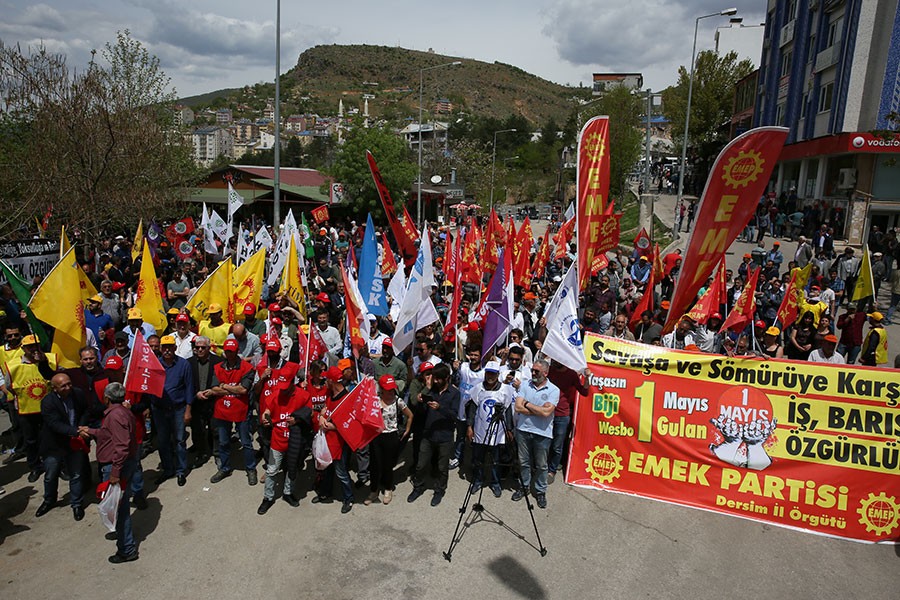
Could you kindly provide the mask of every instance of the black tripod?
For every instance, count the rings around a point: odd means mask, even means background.
[[[469,484],[463,504],[459,509],[459,518],[447,551],[442,553],[444,558],[450,563],[453,551],[461,539],[465,529],[480,521],[492,522],[506,529],[521,540],[525,541],[539,552],[542,557],[547,554],[547,550],[542,543],[534,515],[534,507],[532,503],[530,490],[524,490],[519,468],[518,449],[511,435],[507,435],[505,445],[512,457],[510,466],[516,473],[519,489],[523,490],[525,503],[531,519],[537,541],[537,546],[528,542],[523,535],[514,530],[502,520],[485,508],[482,503],[485,486],[483,482],[478,492],[478,499],[473,505],[469,517],[466,517],[470,501],[475,493],[474,484]],[[504,411],[494,409],[484,440],[494,442],[503,425]],[[482,467],[482,482],[487,466],[487,455]],[[502,465],[498,463],[495,467]]]

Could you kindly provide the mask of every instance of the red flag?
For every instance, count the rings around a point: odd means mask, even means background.
[[[455,285],[457,273],[459,269],[460,247],[460,241],[462,236],[458,235],[454,236],[448,232],[446,243],[447,254],[443,268],[446,279]]]
[[[366,156],[372,176],[386,215],[397,242],[400,253],[407,267],[411,266],[415,262],[417,255],[417,250],[415,243],[419,238],[416,228],[405,206],[402,207],[402,216],[398,217],[393,201],[380,173],[372,153],[367,151]]]
[[[324,341],[318,328],[314,325],[309,325],[309,350],[308,361],[311,362],[318,360],[322,360],[326,355],[328,351],[328,348]]]
[[[797,286],[797,276],[803,269],[795,268],[791,276],[791,278],[785,290],[785,294],[781,304],[778,310],[776,318],[782,329],[784,329],[791,325],[796,320],[799,310],[799,297],[802,289]]]
[[[720,306],[725,300],[726,294],[724,282],[725,282],[725,264],[723,259],[719,266],[719,270],[716,277],[712,282],[709,287],[687,314],[690,317],[696,322],[704,324],[708,321],[709,316],[714,313],[719,312]]]
[[[749,131],[737,137],[721,151],[710,173],[696,213],[696,220],[687,244],[679,277],[672,297],[668,320],[663,330],[670,331],[682,316],[713,269],[745,226],[758,206],[758,201],[769,181],[773,169],[779,157],[789,130],[781,127],[761,127]]]
[[[660,251],[659,244],[655,242],[653,251],[652,262],[654,273],[657,279],[661,281],[665,274],[664,272],[664,268]]]
[[[654,308],[654,290],[655,280],[654,273],[651,269],[651,272],[644,290],[642,297],[631,316],[629,322],[629,326],[633,332],[633,330],[640,318],[642,313],[648,310],[652,311]]]
[[[520,229],[515,243],[514,260],[514,285],[522,287],[529,287],[531,283],[530,260],[530,251],[533,245],[534,239],[529,217],[526,216]]]
[[[183,239],[186,239],[195,229],[193,218],[187,217],[170,225],[165,231],[166,236],[173,245],[177,247],[178,243]]]
[[[51,202],[40,224],[41,230],[44,232],[46,232],[49,226],[50,220],[52,216],[53,210],[53,206]]]
[[[329,213],[327,205],[322,205],[315,208],[311,210],[311,215],[317,224],[321,224],[329,219]]]
[[[176,254],[183,260],[191,257],[194,253],[194,247],[187,238],[178,238],[173,244]],[[165,297],[165,290],[162,295]]]
[[[506,233],[503,228],[492,208],[485,237],[485,241],[484,250],[482,254],[482,261],[488,270],[493,271],[499,263],[499,250],[500,240],[505,240]]]
[[[545,233],[531,268],[532,277],[539,279],[543,276],[544,272],[550,257],[549,233]]]
[[[303,332],[301,328],[298,328],[297,333],[298,355],[298,363],[305,372],[308,368],[309,362],[308,358],[307,347],[309,344],[309,339]]]
[[[330,418],[340,435],[353,452],[369,443],[384,430],[384,423],[379,400],[376,391],[375,380],[367,375],[340,403],[330,414]]]
[[[491,209],[489,220],[489,231],[492,231],[495,237],[495,244],[499,247],[505,247],[507,243],[507,234],[503,227],[502,223],[495,211]]]
[[[651,241],[646,229],[642,227],[633,241],[633,246],[637,251],[639,256],[649,256],[651,252]]]
[[[728,315],[722,326],[723,329],[729,329],[733,331],[739,331],[743,329],[748,322],[752,322],[756,308],[756,300],[755,295],[758,278],[761,268],[757,267],[752,271],[744,288],[733,309]]]
[[[389,243],[385,232],[382,233],[383,251],[382,270],[382,274],[386,277],[393,275],[399,269],[394,255]]]
[[[463,251],[459,263],[459,267],[461,271],[461,282],[465,282],[481,284],[482,270],[478,260],[478,236],[474,221],[466,235],[465,243],[463,245]]]
[[[592,118],[586,122],[579,135],[577,157],[576,207],[577,223],[577,264],[580,289],[585,287],[591,276],[595,255],[604,253],[598,249],[604,237],[600,230],[601,220],[604,215],[610,181],[609,120],[605,115]]]
[[[360,345],[358,341],[354,343],[355,340],[365,340],[361,329],[363,324],[367,318],[367,311],[360,294],[356,282],[348,277],[347,269],[341,269],[341,274],[344,287],[344,291],[346,312],[346,325],[348,334],[352,345],[356,346]]]
[[[507,245],[514,245],[517,238],[517,233],[514,221],[512,215],[508,215],[507,230],[506,235]]]
[[[554,256],[555,260],[563,259],[566,255],[568,251],[568,245],[571,239],[572,234],[575,228],[575,219],[574,217],[563,223],[555,237],[556,249]]]
[[[136,333],[125,379],[125,388],[127,392],[146,393],[156,396],[162,396],[165,380],[165,370],[159,360],[146,342],[141,332]]]
[[[602,215],[596,219],[598,235],[598,239],[594,244],[590,275],[594,275],[607,266],[609,262],[606,253],[611,250],[615,249],[618,245],[620,240],[620,224],[621,214],[613,214],[612,208],[614,203],[610,202],[607,206],[608,210]]]

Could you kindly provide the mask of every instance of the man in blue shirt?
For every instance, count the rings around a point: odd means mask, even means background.
[[[513,501],[521,500],[531,489],[532,471],[535,475],[535,500],[540,508],[547,508],[546,496],[548,472],[547,458],[553,435],[553,424],[555,408],[559,401],[560,392],[558,387],[548,381],[549,362],[544,359],[535,360],[532,369],[532,379],[520,387],[518,395],[515,400],[516,426],[516,435],[520,467],[522,487],[511,496]]]
[[[191,421],[191,404],[195,395],[193,376],[189,363],[175,354],[175,340],[173,336],[169,335],[161,337],[161,362],[166,372],[163,396],[152,398],[153,424],[157,432],[157,440],[163,473],[156,479],[157,486],[176,475],[179,487],[186,484],[187,464],[186,425]]]

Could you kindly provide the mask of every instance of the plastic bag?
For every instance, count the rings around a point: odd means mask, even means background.
[[[313,448],[313,454],[315,458],[317,470],[325,470],[332,462],[332,456],[328,446],[324,430],[319,430],[314,437],[312,446]]]
[[[115,532],[119,504],[122,498],[123,491],[121,485],[110,485],[98,506],[102,524],[111,532]]]

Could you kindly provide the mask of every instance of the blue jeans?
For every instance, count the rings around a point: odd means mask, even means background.
[[[157,443],[163,470],[166,475],[185,475],[187,471],[186,427],[184,421],[185,405],[173,408],[164,408],[156,406],[152,407],[153,423],[157,433]]]
[[[81,452],[72,451],[61,455],[48,455],[43,459],[44,477],[44,502],[54,503],[57,501],[59,476],[63,463],[65,463],[69,477],[70,503],[71,507],[81,507],[83,498],[82,471],[86,455]]]
[[[117,553],[122,556],[130,556],[137,551],[133,533],[130,506],[130,500],[133,488],[131,484],[138,469],[138,458],[134,456],[126,459],[120,471],[120,479],[124,480],[128,485],[122,496],[118,509],[116,525],[117,547]],[[104,482],[110,478],[112,463],[101,465],[101,477]]]
[[[349,459],[352,452],[345,443],[342,448],[341,458],[332,462],[326,469],[320,472],[316,486],[318,495],[328,497],[332,496],[334,479],[335,475],[341,484],[342,497],[342,501],[353,501],[354,497],[353,487],[348,468]]]
[[[490,478],[488,482],[489,487],[498,486],[500,481],[498,465],[499,461],[499,447],[473,443],[472,448],[472,483],[476,486],[480,487],[483,483],[484,463],[486,454],[490,456]]]
[[[220,470],[227,472],[231,472],[230,459],[230,442],[233,422],[218,420],[217,427],[219,444],[218,448],[220,464],[219,465]],[[252,444],[249,419],[236,423],[239,438],[244,458],[244,467],[247,471],[256,469],[256,456]]]
[[[848,346],[844,344],[839,344],[837,347],[837,352],[845,357],[847,364],[855,364],[856,361],[861,351],[861,346]]]
[[[548,470],[547,459],[552,439],[534,433],[522,431],[516,431],[522,486],[523,491],[527,492],[531,489],[532,475],[533,470],[535,474],[534,488],[537,494],[545,494],[547,489],[547,476]]]
[[[566,439],[569,425],[571,419],[570,416],[555,416],[553,423],[553,436],[549,453],[548,464],[548,472],[554,474],[559,470],[564,452]]]
[[[270,448],[267,461],[266,476],[264,487],[264,498],[267,500],[274,500],[276,483],[275,479],[286,453]],[[286,496],[292,495],[293,487],[293,481],[285,469],[285,474],[283,490],[283,495]]]

